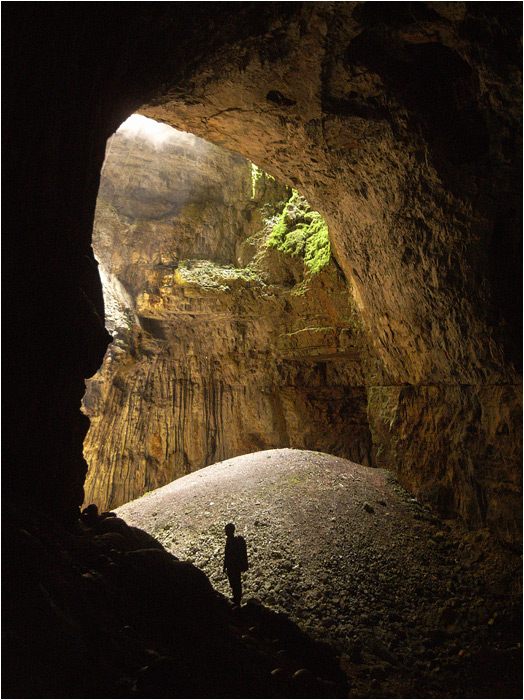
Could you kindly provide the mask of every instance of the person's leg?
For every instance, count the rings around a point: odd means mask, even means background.
[[[242,575],[240,571],[238,572],[237,591],[237,603],[240,607],[242,596]]]
[[[240,605],[242,594],[241,571],[231,570],[228,569],[228,577],[230,585],[232,590],[233,596],[233,601],[236,605]]]

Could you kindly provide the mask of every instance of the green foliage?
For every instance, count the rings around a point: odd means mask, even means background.
[[[280,334],[279,338],[280,337],[291,337],[296,336],[300,334],[307,333],[323,333],[337,330],[332,326],[326,327],[312,327],[304,328],[294,331]]]
[[[284,253],[294,256],[301,256],[312,275],[321,271],[329,262],[331,254],[327,224],[319,213],[311,209],[305,198],[293,189],[293,194],[287,203],[278,221],[274,226],[267,242],[271,246],[275,247]]]
[[[259,275],[249,267],[243,268],[218,264],[208,260],[186,260],[179,261],[179,265],[173,276],[173,281],[177,284],[188,286],[196,286],[211,290],[227,291],[235,286],[245,286],[260,285],[264,283]]]
[[[262,171],[252,162],[251,176],[252,192],[252,198],[255,198],[257,182],[263,175]]]
[[[252,199],[255,199],[257,192],[257,187],[260,182],[264,180],[275,180],[275,178],[269,174],[260,169],[256,164],[252,163],[251,166],[251,175],[252,195]]]

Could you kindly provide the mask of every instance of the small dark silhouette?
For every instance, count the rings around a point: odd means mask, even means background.
[[[87,528],[93,529],[97,527],[101,522],[108,518],[116,518],[116,514],[112,512],[105,512],[99,513],[98,508],[95,504],[90,504],[83,510],[80,516],[80,519],[84,524]]]
[[[223,569],[227,574],[233,595],[233,601],[235,605],[240,605],[242,594],[242,586],[241,573],[247,571],[248,567],[247,549],[245,539],[241,536],[234,536],[235,526],[233,523],[228,523],[225,527],[225,532],[227,537],[225,546],[224,565]]]
[[[90,528],[94,528],[96,526],[99,517],[98,508],[95,504],[89,504],[82,512],[80,518],[85,525]]]

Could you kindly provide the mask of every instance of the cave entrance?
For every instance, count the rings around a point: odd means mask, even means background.
[[[230,457],[277,447],[292,447],[324,451],[365,464],[372,462],[364,382],[360,362],[358,322],[342,273],[331,256],[327,225],[301,194],[281,183],[241,156],[142,116],[132,115],[108,141],[96,211],[93,244],[103,282],[107,327],[114,339],[97,374],[89,380],[83,406],[92,423],[83,447],[89,470],[85,486],[86,502],[95,502],[104,508],[113,508],[195,470]]]

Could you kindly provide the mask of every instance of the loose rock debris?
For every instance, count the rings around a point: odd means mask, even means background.
[[[118,509],[119,516],[151,533],[175,556],[192,562],[208,575],[214,587],[226,596],[231,595],[222,567],[225,522],[233,521],[247,542],[251,569],[244,575],[244,603],[262,605],[290,618],[309,636],[334,648],[351,688],[350,697],[421,697],[474,697],[519,688],[521,571],[519,557],[498,547],[487,531],[465,532],[457,523],[442,521],[403,490],[388,471],[363,467],[343,459],[316,452],[281,449],[237,457],[199,471]]]

